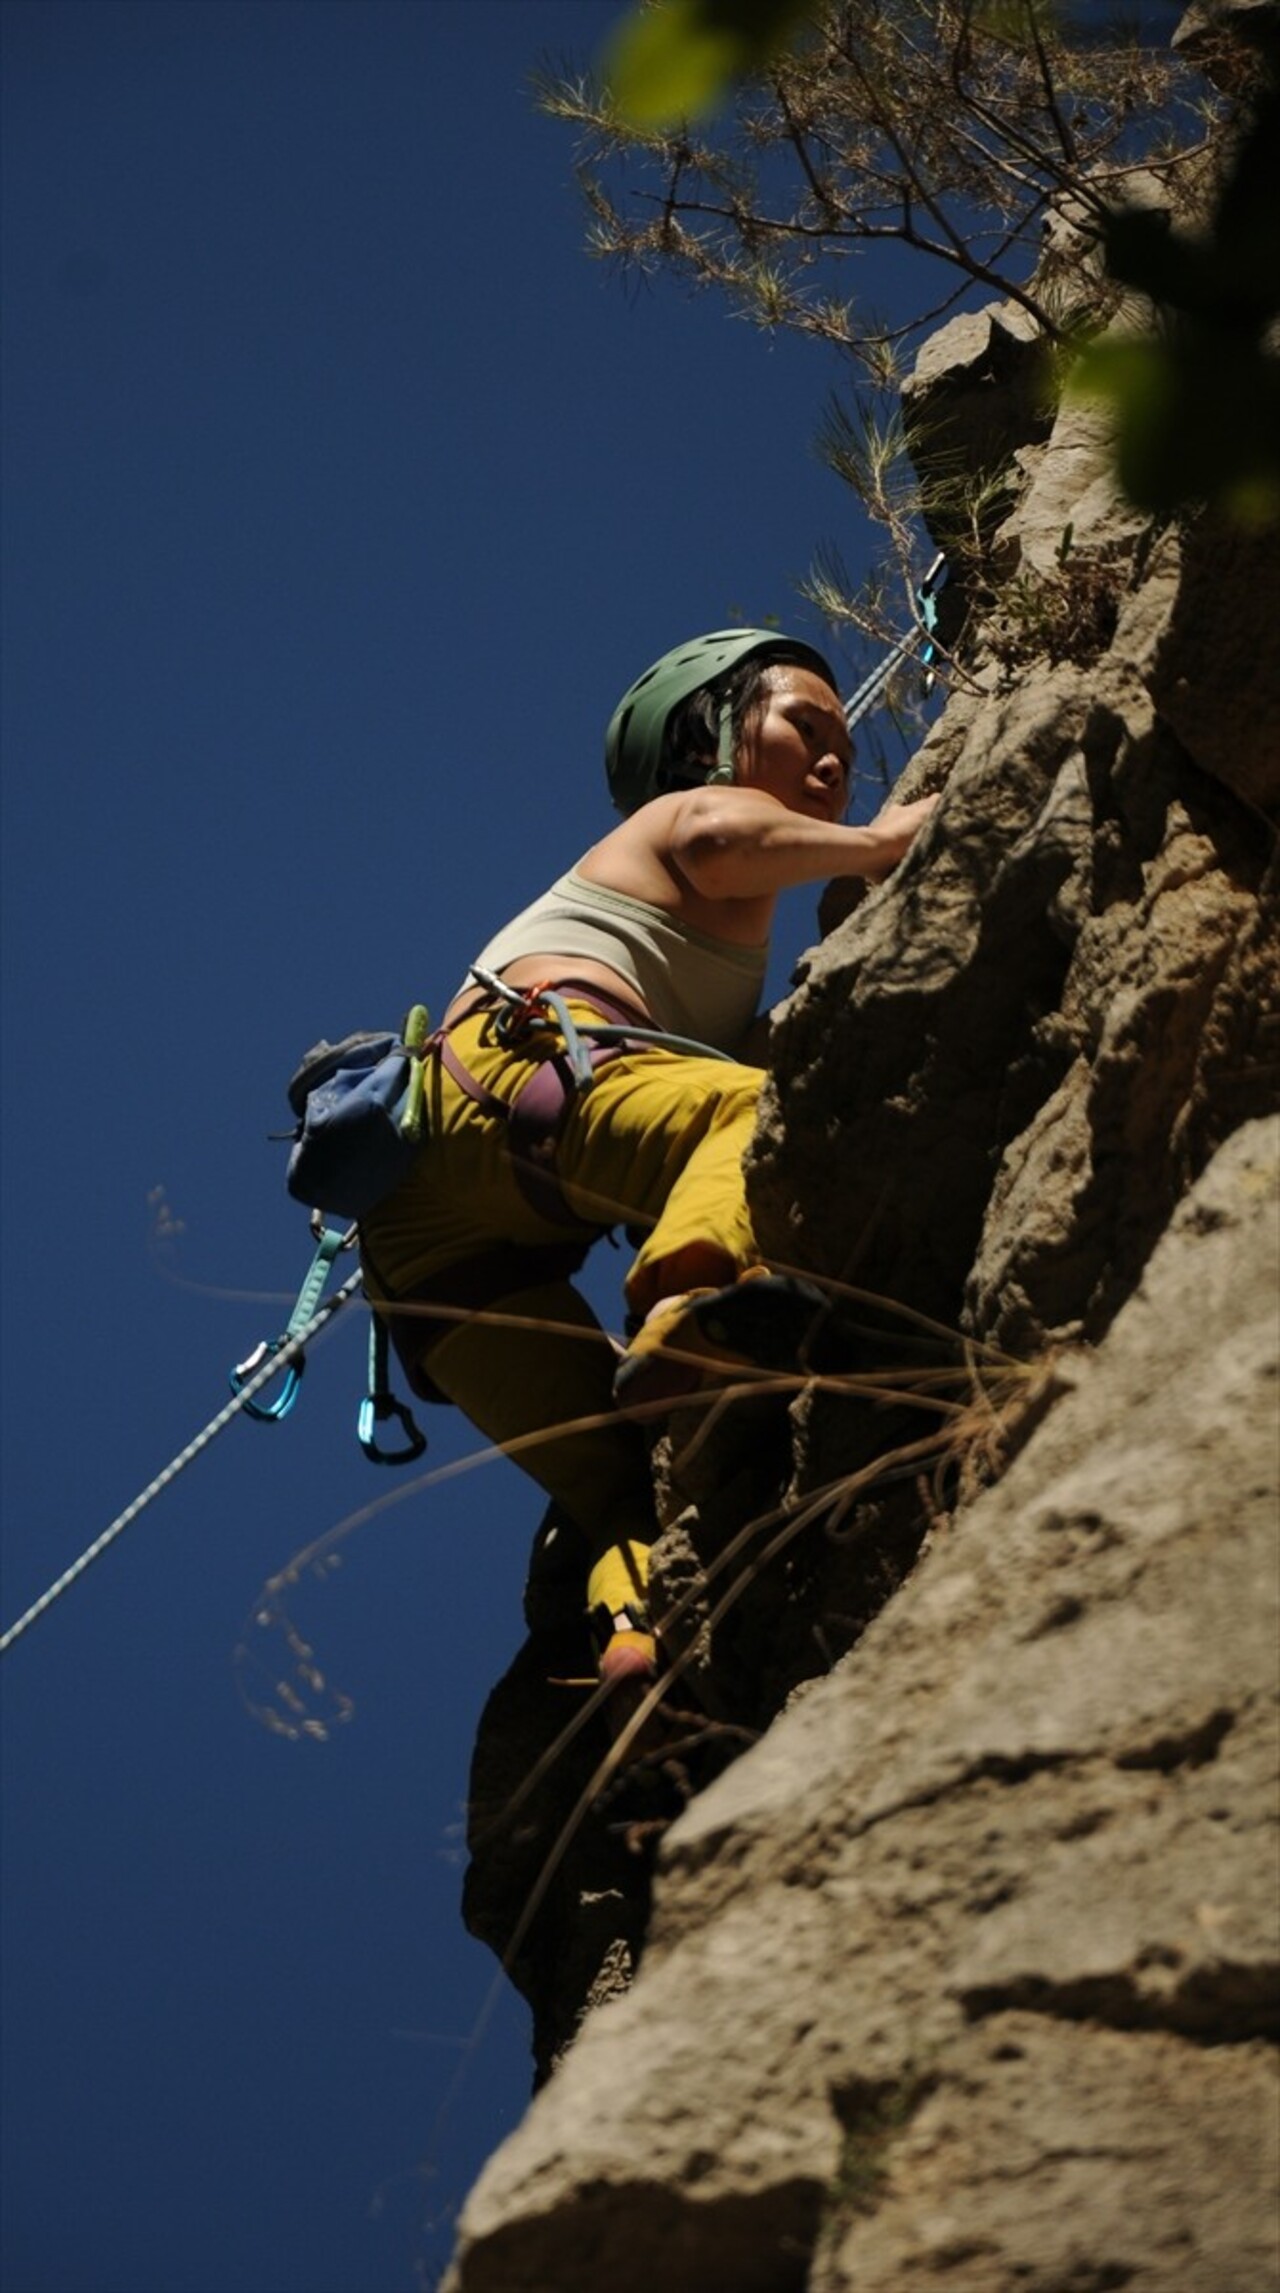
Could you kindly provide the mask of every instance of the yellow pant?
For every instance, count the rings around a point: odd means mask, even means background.
[[[727,1281],[758,1257],[745,1201],[741,1158],[753,1132],[761,1071],[736,1064],[645,1049],[618,1058],[600,1069],[591,1089],[570,1099],[554,1166],[584,1244],[604,1224],[648,1228],[625,1284],[628,1305],[641,1316],[661,1297],[699,1281]],[[490,1440],[504,1445],[587,1535],[593,1556],[625,1536],[648,1542],[653,1534],[647,1457],[641,1436],[612,1410],[613,1347],[587,1303],[568,1280],[521,1282],[518,1259],[511,1288],[482,1311],[443,1321],[436,1312],[422,1319],[422,1358],[432,1380]],[[361,1224],[370,1292],[391,1299],[502,1244],[534,1250],[574,1237],[528,1204],[512,1171],[504,1121],[476,1105],[437,1062],[429,1074],[429,1143],[409,1180]],[[488,1015],[472,1015],[449,1038],[475,1082],[508,1103],[533,1071],[534,1060],[490,1041]]]

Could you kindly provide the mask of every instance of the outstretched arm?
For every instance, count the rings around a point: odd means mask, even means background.
[[[881,881],[904,855],[938,800],[932,795],[907,804],[888,804],[867,826],[855,827],[798,814],[771,796],[749,788],[726,786],[694,790],[682,801],[671,825],[669,850],[676,867],[699,896],[713,901],[767,898],[795,885],[843,875]]]

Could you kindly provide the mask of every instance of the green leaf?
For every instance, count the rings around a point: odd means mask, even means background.
[[[810,11],[809,0],[660,0],[658,5],[635,10],[615,33],[605,54],[604,69],[618,113],[634,126],[659,129],[711,111],[736,81],[760,70],[788,43]]]
[[[1198,499],[1216,501],[1239,523],[1255,526],[1271,523],[1280,513],[1280,366],[1247,341],[1235,341],[1218,329],[1187,330],[1175,341],[1105,339],[1090,346],[1078,361],[1070,380],[1072,394],[1101,398],[1110,404],[1116,421],[1118,473],[1125,492],[1137,505],[1163,515]]]

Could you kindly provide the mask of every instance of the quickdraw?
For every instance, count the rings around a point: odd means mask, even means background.
[[[310,1222],[318,1244],[285,1330],[278,1338],[261,1341],[251,1354],[230,1372],[231,1391],[241,1396],[245,1414],[262,1423],[281,1423],[297,1401],[306,1362],[295,1341],[312,1321],[336,1256],[357,1243],[357,1227],[330,1228],[316,1212]],[[390,1389],[388,1336],[384,1326],[375,1315],[371,1319],[366,1393],[359,1406],[356,1434],[362,1451],[373,1464],[394,1465],[412,1462],[426,1451],[427,1441],[408,1409]],[[280,1392],[269,1402],[255,1401],[244,1391],[252,1378],[255,1392],[262,1386],[260,1373],[267,1364],[287,1353],[288,1363]],[[379,1444],[377,1428],[394,1420],[405,1435],[403,1446],[388,1450]]]
[[[851,731],[877,704],[899,664],[915,648],[922,630],[927,638],[920,654],[921,664],[926,673],[926,693],[933,682],[931,666],[936,657],[937,594],[946,571],[945,555],[938,553],[914,594],[916,625],[897,640],[844,705],[846,724]]]
[[[337,1255],[356,1243],[356,1229],[325,1228],[316,1217],[312,1222],[318,1245],[284,1332],[277,1338],[264,1340],[230,1372],[229,1381],[233,1393],[244,1395],[242,1405],[246,1414],[259,1422],[280,1422],[288,1415],[297,1399],[305,1366],[305,1353],[296,1350],[290,1353],[281,1390],[271,1402],[258,1402],[244,1393],[247,1385],[268,1362],[285,1351],[313,1317],[328,1280],[329,1271]]]

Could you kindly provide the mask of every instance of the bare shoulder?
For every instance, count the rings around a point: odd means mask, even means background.
[[[773,898],[710,895],[692,881],[684,859],[709,830],[709,814],[718,819],[724,810],[753,812],[759,802],[748,790],[726,787],[676,792],[653,799],[592,848],[577,862],[577,871],[585,880],[643,901],[666,912],[692,928],[737,944],[756,947],[768,938]],[[769,812],[780,809],[765,799]]]
[[[679,792],[653,798],[588,850],[576,864],[577,873],[586,880],[663,907],[679,905],[672,888],[672,857],[681,813],[688,795]]]

